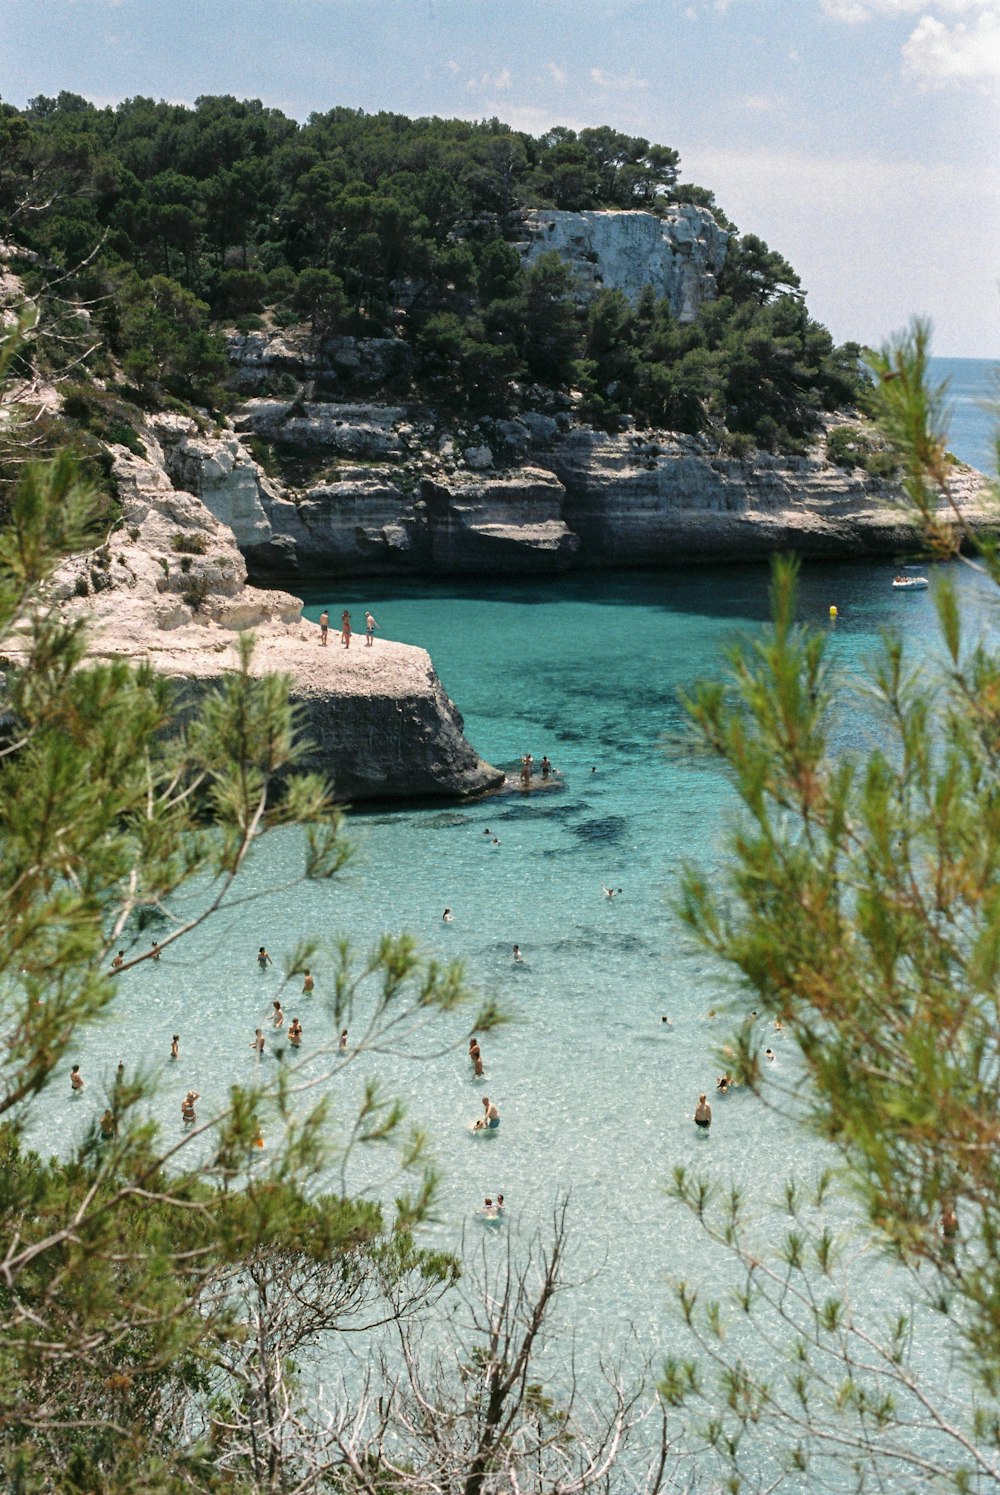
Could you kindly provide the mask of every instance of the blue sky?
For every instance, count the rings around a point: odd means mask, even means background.
[[[300,119],[338,104],[408,113],[500,118],[536,134],[557,123],[578,127],[605,122],[680,150],[683,178],[709,187],[742,230],[758,233],[793,262],[809,294],[811,310],[838,337],[877,343],[919,312],[934,319],[936,353],[952,356],[1000,357],[1000,0],[0,0],[0,97],[15,104],[65,88],[106,104],[137,94],[188,102],[210,92],[256,97]]]

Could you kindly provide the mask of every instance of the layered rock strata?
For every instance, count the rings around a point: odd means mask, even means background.
[[[279,452],[302,452],[319,476],[284,490],[257,467],[257,503],[247,503],[244,483],[255,463],[231,434],[222,439],[237,495],[230,497],[216,479],[221,461],[206,455],[206,438],[180,440],[170,462],[221,516],[233,519],[251,570],[259,576],[317,578],[340,574],[555,574],[569,568],[654,567],[687,560],[742,562],[788,548],[817,558],[891,554],[917,543],[915,527],[895,483],[827,461],[825,429],[804,456],[726,457],[710,439],[660,431],[603,433],[579,422],[569,401],[553,415],[530,411],[513,420],[483,419],[467,429],[442,427],[425,407],[342,401],[328,403],[255,398],[247,401],[234,418],[239,438],[263,437]],[[951,495],[971,527],[995,526],[998,521],[982,476],[956,465]],[[198,476],[198,463],[208,463],[208,481]],[[942,517],[951,517],[951,507],[942,500]]]
[[[358,638],[345,650],[334,627],[327,647],[320,647],[320,628],[302,619],[300,600],[287,593],[248,586],[245,563],[230,528],[219,521],[197,496],[173,486],[163,446],[152,428],[146,435],[147,458],[138,458],[122,447],[111,448],[124,522],[99,549],[66,562],[53,579],[52,598],[66,616],[86,620],[90,655],[147,662],[160,674],[184,682],[181,702],[239,665],[238,633],[252,628],[256,641],[251,666],[254,674],[278,672],[290,677],[290,699],[299,710],[303,734],[310,745],[304,764],[331,777],[338,798],[350,800],[468,796],[499,786],[505,775],[480,759],[462,734],[462,718],[448,698],[425,651],[379,637],[370,649]],[[227,468],[232,482],[243,484],[248,460],[231,438],[194,438],[169,419],[165,432],[176,472],[197,458],[216,476]]]

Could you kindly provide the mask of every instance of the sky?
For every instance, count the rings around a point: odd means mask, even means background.
[[[933,320],[935,354],[954,357],[1000,357],[1000,0],[0,0],[0,98],[21,107],[33,96],[71,90],[103,106],[137,94],[188,103],[207,93],[257,98],[301,120],[337,105],[408,114],[500,119],[536,135],[559,123],[575,128],[605,123],[680,151],[682,179],[708,187],[741,231],[756,233],[793,263],[808,294],[810,310],[837,338],[877,345],[919,314]]]

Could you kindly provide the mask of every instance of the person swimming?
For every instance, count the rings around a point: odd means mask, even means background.
[[[446,907],[442,915],[442,920],[445,922],[453,922],[453,916],[450,907]]]
[[[706,1130],[710,1127],[712,1119],[712,1112],[710,1104],[707,1101],[706,1095],[703,1093],[699,1096],[699,1100],[694,1115],[694,1120],[699,1129]]]
[[[484,1115],[477,1123],[480,1128],[494,1130],[500,1126],[500,1118],[496,1105],[486,1096],[482,1096]]]
[[[515,944],[513,947],[513,953],[512,958],[515,963],[523,963],[523,957],[519,945]]]
[[[343,1054],[347,1052],[348,1036],[348,1031],[345,1027],[340,1034],[338,1044],[338,1052]]]

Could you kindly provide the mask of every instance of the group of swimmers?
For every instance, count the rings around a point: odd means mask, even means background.
[[[473,1131],[490,1130],[495,1130],[499,1127],[500,1119],[497,1107],[488,1096],[482,1096],[484,1115],[476,1120],[473,1124]],[[480,1046],[477,1038],[474,1034],[470,1039],[469,1046],[469,1057],[473,1067],[473,1075],[478,1078],[483,1077],[484,1069]]]
[[[341,616],[341,634],[342,644],[345,649],[349,648],[352,635],[352,627],[350,611],[345,608]],[[328,643],[329,623],[329,610],[325,608],[319,616],[320,638],[320,645],[325,647]],[[379,627],[371,612],[366,609],[365,616],[366,647],[372,647],[374,631]]]

